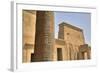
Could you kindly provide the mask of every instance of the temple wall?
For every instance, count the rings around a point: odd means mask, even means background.
[[[66,50],[65,45],[65,41],[61,39],[55,39],[55,47],[54,51],[55,49],[54,56],[54,60],[57,61],[58,60],[57,57],[58,56],[57,49],[60,48],[61,50],[62,56],[62,60],[66,60]]]
[[[35,52],[34,51],[35,37],[35,33],[36,19],[36,11],[24,10],[23,11],[23,62],[30,62],[31,60],[31,53]],[[31,45],[33,46],[30,46]]]
[[[77,54],[79,51],[79,46],[84,44],[85,43],[84,40],[85,42],[83,32],[80,28],[78,28],[66,23],[62,23],[58,26],[60,27],[59,32],[59,38],[57,39],[63,39],[64,40],[66,44],[65,43],[66,49],[67,56],[66,54],[67,57],[67,60],[77,60]]]

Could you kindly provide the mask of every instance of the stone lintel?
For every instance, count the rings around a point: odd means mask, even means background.
[[[59,45],[65,45],[65,41],[62,39],[55,39],[55,43]]]

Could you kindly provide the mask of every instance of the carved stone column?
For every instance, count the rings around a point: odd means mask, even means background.
[[[52,61],[53,60],[53,56],[54,44],[54,13],[51,11],[37,11],[36,27],[36,31],[35,46],[34,55],[32,59],[34,59],[31,61],[37,61],[35,62],[42,61]]]

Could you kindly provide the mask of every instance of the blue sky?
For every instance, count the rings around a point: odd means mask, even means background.
[[[55,38],[59,37],[58,36],[59,26],[58,25],[62,22],[67,22],[82,29],[83,29],[85,40],[86,43],[90,45],[91,45],[91,14],[89,13],[84,13],[80,12],[82,13],[76,12],[54,12],[55,24]]]

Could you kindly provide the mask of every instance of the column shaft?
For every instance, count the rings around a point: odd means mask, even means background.
[[[36,31],[35,46],[34,57],[34,61],[49,61],[53,60],[53,56],[54,42],[54,16],[53,12],[49,11],[37,11],[37,15],[36,26]]]

